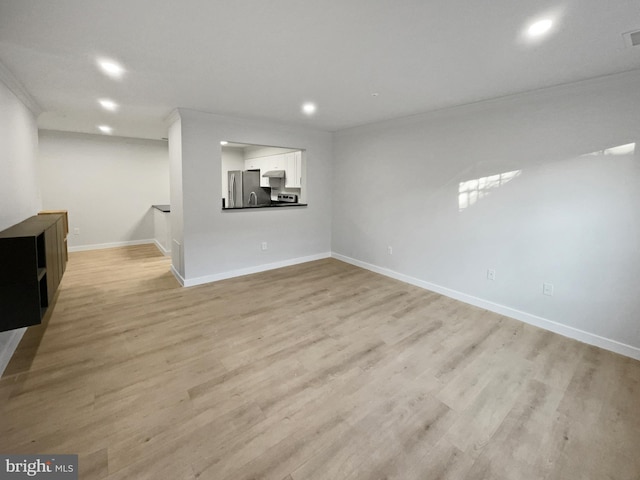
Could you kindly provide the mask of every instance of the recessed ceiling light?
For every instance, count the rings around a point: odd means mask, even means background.
[[[107,99],[100,99],[99,102],[101,106],[105,109],[110,111],[114,111],[117,110],[118,106],[116,103],[111,100]]]
[[[105,74],[113,78],[121,78],[124,72],[124,68],[119,64],[111,60],[99,59],[98,61],[98,65],[102,70]]]
[[[228,141],[220,141],[220,145],[227,145],[228,143]]]
[[[527,34],[531,37],[538,37],[543,35],[547,33],[551,28],[554,22],[550,19],[545,19],[536,22],[530,25],[527,30]]]
[[[112,127],[105,125],[101,125],[97,127],[102,133],[107,134],[111,134],[113,130]]]
[[[302,104],[302,110],[305,114],[310,115],[314,114],[316,112],[317,108],[315,104],[310,102],[309,102]]]

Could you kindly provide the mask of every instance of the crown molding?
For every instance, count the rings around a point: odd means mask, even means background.
[[[0,82],[4,83],[11,92],[33,113],[36,118],[43,112],[42,108],[36,101],[10,70],[0,61]]]

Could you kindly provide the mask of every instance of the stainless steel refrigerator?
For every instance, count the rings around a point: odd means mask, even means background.
[[[252,206],[270,204],[271,202],[269,189],[266,189],[260,186],[260,170],[246,170],[244,171],[236,170],[234,171],[228,171],[228,197],[229,201],[228,208],[244,208]]]

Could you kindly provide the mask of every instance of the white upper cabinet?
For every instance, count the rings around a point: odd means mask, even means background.
[[[278,155],[273,155],[261,158],[265,163],[266,171],[279,170],[285,170],[285,166],[284,155],[280,154]]]
[[[250,170],[260,169],[260,185],[263,187],[271,187],[270,179],[262,176],[265,172],[275,170],[285,170],[285,188],[301,188],[301,178],[302,174],[301,161],[302,151],[297,151],[284,154],[273,155],[245,160],[245,169]],[[274,179],[273,182],[282,182],[278,179]]]
[[[285,168],[286,172],[285,187],[290,188],[301,188],[301,175],[302,177],[301,156],[302,152],[299,151],[284,154],[285,160]]]
[[[253,170],[258,169],[262,170],[262,165],[264,158],[255,158],[253,159],[249,159],[245,160],[245,170]]]

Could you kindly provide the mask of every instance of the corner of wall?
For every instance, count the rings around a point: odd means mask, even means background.
[[[0,333],[0,377],[2,376],[21,340],[27,328],[23,328]]]

